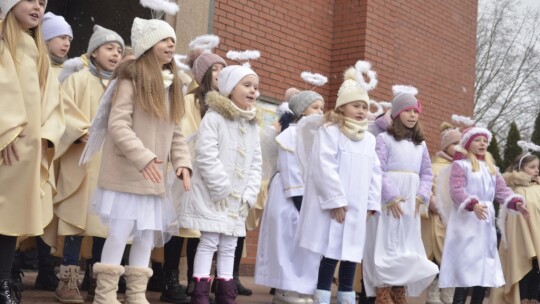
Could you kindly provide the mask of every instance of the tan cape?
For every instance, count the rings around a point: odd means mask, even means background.
[[[52,203],[42,201],[43,197],[51,195],[54,189],[48,182],[49,178],[49,169],[60,141],[60,137],[65,128],[63,114],[57,93],[51,85],[52,78],[50,68],[44,88],[40,89],[37,71],[38,52],[34,39],[28,34],[21,31],[18,36],[19,40],[17,47],[17,58],[14,59],[2,40],[0,40],[0,92],[3,101],[0,105],[0,151],[15,140],[20,160],[11,166],[4,165],[0,159],[0,183],[1,187],[0,196],[0,234],[14,236],[33,236],[43,234],[43,229],[49,224],[53,217]],[[47,139],[53,146],[42,154],[41,139]]]
[[[421,225],[422,235],[422,239],[428,259],[432,260],[435,259],[440,265],[442,256],[444,241],[446,232],[446,228],[440,216],[430,211],[428,219],[422,218]],[[432,161],[433,181],[433,187],[435,187],[440,171],[451,165],[451,161],[439,156],[435,156]],[[435,189],[431,192],[435,193]]]
[[[59,167],[57,179],[57,194],[55,198],[54,212],[58,219],[58,235],[83,235],[107,237],[107,227],[101,223],[98,216],[89,211],[92,194],[97,184],[101,159],[101,153],[96,153],[92,160],[83,166],[79,166],[79,159],[84,148],[84,144],[71,144],[65,153],[59,158]],[[69,76],[62,84],[62,88],[69,99],[73,100],[75,104],[84,115],[88,121],[92,121],[96,114],[101,96],[104,92],[106,83],[102,84],[99,78],[92,75],[89,69],[84,69]]]
[[[514,172],[508,173],[504,173],[503,176],[508,186],[512,188],[515,193],[523,196],[527,204],[527,208],[530,213],[530,218],[526,219],[518,213],[514,212],[509,212],[507,216],[505,225],[508,245],[506,247],[501,243],[499,247],[499,254],[506,284],[499,288],[493,289],[490,296],[489,303],[499,304],[502,303],[520,303],[519,282],[532,268],[532,258],[537,257],[540,252],[540,233],[539,229],[540,219],[540,185],[537,183],[532,183],[529,175],[523,172]]]
[[[54,65],[51,69],[51,74],[53,78],[51,82],[54,89],[59,92],[59,99],[61,103],[65,121],[66,128],[61,136],[59,144],[56,150],[55,161],[51,165],[47,190],[45,190],[45,195],[43,199],[44,204],[49,204],[53,205],[53,198],[56,194],[56,181],[59,169],[59,163],[58,158],[65,153],[72,144],[87,133],[90,125],[89,121],[62,89],[58,80],[58,77],[62,69],[61,65]],[[54,218],[45,229],[42,239],[49,245],[54,248],[52,250],[54,253],[59,245],[58,234],[58,217],[54,215]]]

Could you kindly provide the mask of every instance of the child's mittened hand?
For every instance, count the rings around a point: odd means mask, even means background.
[[[184,190],[186,191],[190,191],[191,187],[191,178],[190,174],[189,169],[185,168],[178,168],[176,172],[177,177],[182,179],[183,181]]]
[[[162,164],[164,162],[163,161],[156,158],[148,163],[141,173],[146,180],[149,180],[156,184],[161,183],[162,179],[162,174],[160,169],[158,165]]]
[[[348,207],[341,207],[337,208],[331,209],[331,218],[336,220],[340,224],[344,222],[346,213],[348,209],[346,208]]]
[[[482,220],[486,220],[487,218],[487,206],[484,205],[479,203],[476,203],[473,208],[473,212],[474,212],[478,219]]]
[[[516,209],[526,218],[530,218],[530,214],[528,210],[521,201],[516,204]]]

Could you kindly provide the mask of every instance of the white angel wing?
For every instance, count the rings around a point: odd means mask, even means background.
[[[69,76],[74,73],[79,71],[84,68],[84,64],[83,60],[79,57],[75,57],[75,58],[68,59],[63,65],[63,67],[58,77],[59,82],[61,83]]]
[[[266,126],[262,128],[261,127],[260,136],[261,152],[263,161],[262,166],[262,180],[270,180],[274,176],[277,171],[278,146],[274,138],[279,134],[272,126]]]
[[[116,86],[116,79],[112,79],[100,100],[98,109],[95,117],[93,120],[89,130],[90,135],[80,158],[79,165],[85,164],[87,162],[93,157],[93,155],[101,149],[107,133],[109,116]]]
[[[435,195],[436,199],[435,201],[437,210],[442,219],[444,224],[447,225],[450,214],[452,209],[456,208],[454,203],[451,197],[450,190],[450,176],[451,166],[449,166],[441,170],[437,178],[436,193]]]
[[[306,178],[307,170],[309,163],[310,158],[315,135],[320,126],[324,123],[324,117],[321,115],[312,115],[301,118],[297,125],[298,133],[297,150],[296,148],[301,165],[302,172],[304,179]]]

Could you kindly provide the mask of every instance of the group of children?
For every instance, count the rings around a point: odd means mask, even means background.
[[[217,253],[215,303],[234,304],[239,288],[238,269],[249,210],[256,204],[263,176],[260,131],[255,102],[259,94],[259,76],[245,65],[227,65],[224,59],[210,51],[192,50],[190,65],[194,80],[185,97],[174,58],[176,33],[166,21],[135,18],[131,31],[132,55],[125,56],[126,47],[122,38],[115,32],[96,25],[86,54],[63,66],[74,34],[63,18],[45,12],[46,0],[7,0],[0,3],[0,86],[2,93],[0,124],[0,184],[0,303],[20,303],[19,289],[10,278],[17,237],[42,235],[37,243],[41,250],[61,249],[63,259],[54,296],[62,303],[83,303],[78,284],[79,261],[84,236],[92,236],[89,268],[95,281],[93,303],[117,303],[118,283],[125,279],[126,303],[148,303],[144,294],[153,271],[148,267],[153,248],[165,246],[163,300],[175,303],[210,303],[212,257]],[[539,193],[537,157],[529,153],[521,155],[503,177],[486,150],[492,135],[487,129],[473,126],[462,131],[444,123],[441,134],[441,147],[432,164],[419,120],[422,108],[415,88],[396,86],[389,112],[370,122],[371,103],[367,86],[358,65],[347,70],[334,107],[323,115],[324,98],[311,89],[290,94],[288,109],[277,127],[277,171],[270,181],[267,202],[261,225],[255,274],[255,283],[275,288],[274,303],[331,303],[331,287],[339,263],[337,303],[356,303],[355,276],[362,276],[365,293],[380,303],[406,303],[406,296],[418,296],[428,287],[428,303],[465,303],[468,287],[474,287],[472,303],[482,303],[487,287],[503,287],[492,292],[492,303],[537,303],[539,281],[537,255],[540,245],[535,228]],[[177,235],[199,239],[188,246],[189,298],[178,282],[178,264],[182,243]],[[503,237],[498,251],[494,201],[500,202],[499,224]],[[78,163],[87,150],[98,150],[85,164]],[[132,244],[124,267],[122,261],[127,243]],[[57,236],[64,236],[63,243],[57,245]]]

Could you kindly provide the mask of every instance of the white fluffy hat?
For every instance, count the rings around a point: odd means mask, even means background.
[[[4,20],[7,14],[11,9],[14,6],[19,2],[22,0],[0,0],[0,19]]]
[[[236,85],[245,77],[249,75],[255,75],[258,79],[258,75],[250,68],[245,66],[237,65],[230,65],[221,70],[218,77],[218,87],[220,94],[228,97],[231,93]]]
[[[166,22],[162,20],[152,19],[148,20],[135,17],[131,32],[131,41],[135,58],[139,58],[144,53],[160,41],[167,38],[171,38],[176,42],[176,34],[173,28]]]

